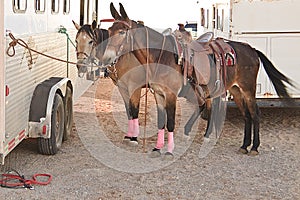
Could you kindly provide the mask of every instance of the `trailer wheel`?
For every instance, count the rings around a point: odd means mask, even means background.
[[[51,134],[50,138],[44,139],[46,138],[38,138],[38,148],[41,154],[49,155],[53,155],[57,153],[62,144],[63,135],[64,131],[64,104],[62,98],[59,94],[55,94],[52,110],[51,123]]]
[[[72,132],[73,122],[73,102],[72,91],[68,86],[66,92],[66,93],[64,101],[65,102],[64,107],[65,105],[65,117],[64,122],[65,120],[64,132],[63,137],[63,141],[66,141],[70,136]]]

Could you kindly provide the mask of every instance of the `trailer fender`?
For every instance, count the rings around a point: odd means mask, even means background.
[[[41,137],[46,139],[51,137],[51,117],[54,99],[56,94],[58,94],[64,99],[71,89],[73,93],[73,88],[70,79],[66,78],[56,77],[52,77],[44,81],[36,86],[31,101],[29,113],[29,137],[33,138],[37,138]]]

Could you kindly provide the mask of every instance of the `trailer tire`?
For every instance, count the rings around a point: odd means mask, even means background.
[[[71,88],[67,87],[66,91],[65,100],[64,98],[65,114],[65,120],[64,118],[65,124],[64,128],[63,141],[64,141],[68,140],[72,132],[73,122],[73,99],[72,92]]]
[[[62,97],[58,94],[56,92],[54,99],[52,110],[51,119],[51,133],[50,138],[38,138],[38,148],[40,153],[43,154],[48,155],[52,155],[56,154],[58,150],[59,150],[62,144],[64,129],[64,103]]]

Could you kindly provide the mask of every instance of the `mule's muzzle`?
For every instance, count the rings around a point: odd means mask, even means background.
[[[114,62],[114,60],[110,57],[107,58],[103,60],[103,65],[105,66],[112,65]]]
[[[110,50],[106,50],[102,58],[102,62],[104,66],[113,65],[115,64],[118,59],[117,54],[116,55],[115,51]]]
[[[85,59],[83,60],[78,60],[77,63],[78,74],[82,73],[86,73],[87,72],[88,64],[87,60]]]

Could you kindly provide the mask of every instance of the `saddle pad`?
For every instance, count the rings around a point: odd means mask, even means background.
[[[194,67],[195,73],[198,83],[198,84],[202,85],[206,85],[209,83],[210,77],[210,63],[209,58],[207,54],[203,52],[194,52]]]

